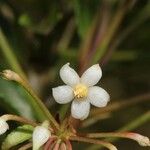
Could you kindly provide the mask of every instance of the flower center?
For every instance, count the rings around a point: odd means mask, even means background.
[[[76,99],[77,97],[77,99],[86,97],[88,92],[88,88],[86,86],[82,84],[77,84],[74,89],[74,95]]]

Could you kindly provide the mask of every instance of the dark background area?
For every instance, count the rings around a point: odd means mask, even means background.
[[[32,87],[43,100],[47,107],[51,110],[53,114],[59,114],[63,106],[55,103],[52,97],[51,88],[62,84],[59,75],[59,70],[63,64],[70,62],[71,66],[81,74],[86,69],[93,64],[100,63],[103,71],[103,76],[99,84],[102,87],[107,90],[111,97],[110,105],[114,103],[119,103],[132,101],[132,97],[139,97],[145,95],[150,94],[150,10],[150,0],[140,1],[142,0],[124,0],[120,1],[114,0],[64,0],[19,0],[0,0],[0,71],[6,69],[10,69],[23,76],[27,77]],[[118,108],[113,111],[108,112],[109,116],[104,113],[98,113],[105,117],[98,120],[88,126],[85,119],[85,127],[80,130],[90,132],[103,131],[114,131],[126,125],[141,116],[150,109],[149,96],[145,99],[132,105]],[[17,114],[33,119],[39,119],[37,114],[35,114],[34,109],[27,99],[29,98],[25,90],[15,83],[0,78],[0,114],[10,113]],[[115,143],[120,150],[147,150],[149,148],[141,147],[135,142],[128,140],[120,140]],[[150,118],[132,130],[150,137]],[[75,149],[88,149],[91,145],[77,143],[73,144]],[[17,125],[12,123],[12,128]],[[92,146],[90,150],[96,149]]]

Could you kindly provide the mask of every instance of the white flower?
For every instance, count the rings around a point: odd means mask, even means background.
[[[9,128],[9,126],[5,120],[1,118],[0,119],[0,135],[4,134]]]
[[[53,96],[57,103],[64,104],[65,104],[72,101],[73,100],[71,107],[71,113],[74,118],[83,120],[84,119],[88,117],[90,109],[90,104],[91,104],[97,107],[105,107],[110,98],[108,93],[102,88],[94,85],[97,84],[100,79],[102,75],[102,72],[100,67],[99,64],[96,64],[92,66],[84,72],[80,78],[74,69],[72,69],[69,65],[69,63],[66,63],[60,70],[60,76],[63,81],[66,85],[59,86],[55,88],[52,89]]]
[[[33,132],[32,139],[33,137],[33,150],[37,150],[43,145],[47,142],[51,135],[51,133],[48,129],[48,128],[42,125],[40,126],[35,127],[34,131]]]

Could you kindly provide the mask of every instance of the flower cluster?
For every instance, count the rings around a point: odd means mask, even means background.
[[[46,143],[51,136],[51,131],[47,128],[49,127],[49,123],[46,121],[44,122],[43,123],[43,124],[39,126],[36,126],[34,129],[32,137],[33,145],[33,150],[39,150],[40,147]],[[1,117],[0,118],[0,135],[4,134],[9,128],[9,126],[6,120]]]
[[[125,132],[119,133],[120,132],[98,133],[87,133],[85,134],[81,133],[77,133],[76,129],[72,128],[72,126],[68,118],[64,119],[60,124],[55,120],[48,110],[46,112],[48,120],[42,123],[38,123],[16,115],[8,114],[4,115],[0,117],[0,135],[4,134],[9,128],[8,121],[16,121],[27,125],[27,124],[31,126],[33,131],[31,134],[30,139],[24,139],[29,140],[27,144],[22,146],[19,150],[24,149],[31,148],[31,146],[33,150],[39,150],[40,148],[44,148],[44,150],[48,150],[52,149],[59,150],[63,150],[65,149],[72,150],[72,146],[70,142],[71,141],[85,142],[89,143],[98,144],[107,148],[110,150],[117,150],[117,148],[112,144],[108,142],[97,139],[97,138],[114,137],[118,137],[131,139],[136,141],[142,146],[150,146],[149,138],[136,133],[129,132]],[[83,73],[81,77],[79,77],[75,70],[70,67],[68,62],[60,70],[60,76],[66,85],[63,85],[52,89],[52,91],[54,98],[58,103],[63,104],[73,101],[71,107],[71,114],[74,118],[82,120],[87,118],[89,114],[90,110],[90,104],[99,107],[105,107],[110,99],[109,94],[103,89],[101,87],[95,86],[101,78],[102,74],[101,67],[97,64],[92,66]],[[30,94],[32,96],[37,100],[40,105],[42,109],[47,109],[37,97],[33,92],[31,88],[29,91],[29,85],[17,74],[7,69],[3,74],[5,78],[11,80],[16,81],[22,85]],[[16,139],[12,140],[15,141]],[[19,136],[20,139],[20,133]]]
[[[97,107],[105,107],[107,104],[110,98],[108,93],[102,88],[94,85],[98,83],[98,82],[102,76],[102,72],[100,67],[99,64],[93,65],[82,74],[81,79],[78,75],[75,71],[75,70],[70,67],[69,64],[70,63],[66,63],[60,70],[60,76],[63,81],[66,85],[59,86],[55,88],[52,89],[53,96],[56,102],[61,104],[65,104],[72,101],[73,100],[71,107],[71,113],[74,118],[82,120],[87,118],[89,114],[90,110],[90,104],[91,104]]]

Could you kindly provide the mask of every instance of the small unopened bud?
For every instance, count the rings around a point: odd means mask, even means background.
[[[5,80],[19,81],[21,80],[20,76],[16,73],[10,70],[4,70],[1,74],[3,78],[7,79]]]
[[[0,119],[0,135],[4,134],[9,128],[9,126],[5,120],[1,118]]]
[[[34,131],[33,132],[33,150],[37,150],[43,145],[47,142],[51,135],[51,132],[48,130],[49,129],[42,125],[40,126],[35,127]]]
[[[142,146],[150,146],[150,142],[149,138],[140,134],[136,133],[135,133],[129,132],[131,133],[126,133],[125,137],[126,135],[126,138],[128,138],[132,139],[136,141]]]
[[[150,146],[150,142],[149,138],[145,136],[140,136],[140,134],[137,138],[137,142],[142,146]]]

